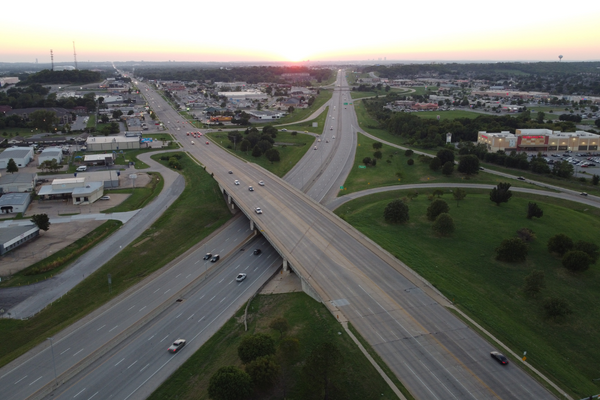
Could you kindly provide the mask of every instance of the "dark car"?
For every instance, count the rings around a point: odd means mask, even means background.
[[[230,169],[228,172],[229,174],[233,174],[233,173]]]
[[[507,365],[509,362],[507,358],[502,354],[496,351],[492,351],[490,354],[492,358],[493,358],[503,365]]]
[[[516,179],[524,181],[527,180],[523,177],[521,176]]]
[[[186,345],[186,340],[184,339],[177,339],[177,340],[173,342],[173,343],[168,349],[169,352],[175,353]]]
[[[211,253],[207,253],[203,258],[203,260],[209,260],[212,256],[212,254]]]
[[[262,250],[260,249],[255,249],[253,253],[255,255],[260,255],[262,252]]]
[[[211,260],[212,263],[213,261],[213,263],[218,261],[220,259],[220,255],[217,254],[213,256]]]

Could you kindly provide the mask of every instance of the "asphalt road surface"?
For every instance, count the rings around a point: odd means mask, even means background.
[[[402,264],[299,190],[259,167],[236,158],[212,143],[191,144],[191,139],[179,133],[178,137],[184,148],[201,162],[242,210],[255,221],[259,228],[280,253],[318,294],[334,315],[350,321],[416,397],[423,399],[528,399],[551,398],[551,394],[514,364],[502,366],[492,360],[489,353],[494,348],[444,308],[445,299]],[[342,135],[352,131],[343,126],[342,111],[338,106],[333,115],[341,124]],[[167,111],[167,119],[182,120],[172,111]],[[254,213],[255,207],[261,207],[265,213],[259,215]],[[257,187],[258,180],[266,182],[264,187]],[[253,185],[256,191],[248,192],[248,185]],[[240,180],[241,185],[234,185],[234,179]]]

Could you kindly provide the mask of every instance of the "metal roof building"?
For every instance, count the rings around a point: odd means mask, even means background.
[[[11,250],[17,247],[38,236],[40,230],[37,226],[32,224],[33,225],[11,227],[7,228],[0,228],[0,256]]]

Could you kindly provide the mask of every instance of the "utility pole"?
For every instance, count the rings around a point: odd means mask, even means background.
[[[73,41],[74,58],[75,70],[79,69],[78,68],[76,56],[75,46],[75,42]]]
[[[50,52],[51,58],[51,71],[54,71],[54,65],[53,56],[53,52],[51,48]]]

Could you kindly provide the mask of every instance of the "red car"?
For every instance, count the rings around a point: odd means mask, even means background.
[[[209,143],[210,142],[206,141],[206,145],[209,145]]]

